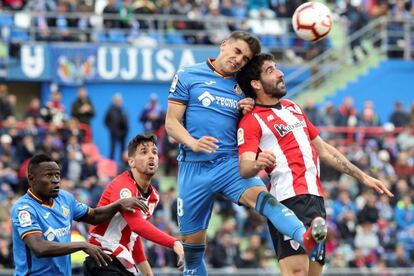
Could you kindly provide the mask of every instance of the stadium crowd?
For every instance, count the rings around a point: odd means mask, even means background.
[[[0,27],[7,30],[2,32],[2,40],[6,42],[24,42],[30,39],[45,41],[87,41],[121,43],[152,46],[163,43],[172,44],[218,44],[234,30],[243,30],[251,32],[260,37],[262,44],[271,48],[287,48],[302,43],[293,38],[282,39],[290,30],[284,19],[291,18],[296,8],[306,1],[302,0],[222,0],[181,0],[177,1],[165,0],[97,0],[93,1],[57,0],[1,0],[0,5],[0,10],[18,12],[15,16],[5,13],[0,18]],[[403,0],[393,1],[371,1],[331,0],[327,2],[333,7],[336,14],[341,15],[347,20],[350,35],[365,26],[369,19],[385,15],[390,15],[397,20],[389,27],[390,31],[398,31],[402,21],[414,13],[414,6],[412,1]],[[356,41],[352,48],[360,45],[360,41]]]
[[[392,198],[362,189],[361,185],[349,177],[324,167],[321,168],[321,178],[324,188],[329,227],[327,243],[328,267],[378,268],[387,267],[411,267],[414,263],[414,206],[413,202],[414,170],[414,102],[407,111],[401,103],[397,102],[383,132],[373,135],[366,135],[350,144],[344,143],[344,133],[322,132],[322,136],[336,146],[361,168],[384,181],[396,196]],[[59,90],[52,92],[50,100],[43,107],[38,99],[33,99],[24,114],[18,114],[15,107],[19,100],[5,84],[0,84],[0,267],[13,268],[9,211],[14,201],[28,189],[25,175],[28,161],[34,153],[43,152],[51,155],[62,167],[61,188],[71,191],[80,201],[95,206],[105,186],[116,173],[127,169],[125,159],[119,162],[107,160],[89,140],[87,126],[93,118],[93,103],[89,100],[86,89],[80,87],[77,100],[70,106],[62,106]],[[209,230],[208,263],[211,267],[229,269],[236,268],[273,268],[276,262],[267,228],[262,218],[253,211],[237,206],[218,196]],[[157,101],[156,95],[152,95],[147,107],[138,114],[145,130],[157,133],[163,166],[154,184],[161,192],[161,203],[154,214],[153,223],[163,230],[173,235],[177,235],[175,177],[177,168],[174,159],[176,152],[176,144],[164,134],[163,125],[164,112]],[[328,103],[319,107],[309,100],[303,107],[309,117],[318,126],[381,126],[386,122],[380,122],[372,102],[366,102],[362,111],[354,108],[353,99],[349,97],[339,107]],[[175,266],[175,258],[171,252],[147,241],[146,245],[149,261],[153,267]],[[84,239],[87,235],[87,227],[77,223],[72,234],[78,238]],[[79,262],[79,258],[74,258],[74,263]],[[79,128],[80,121],[85,128]],[[394,133],[394,128],[402,131]]]

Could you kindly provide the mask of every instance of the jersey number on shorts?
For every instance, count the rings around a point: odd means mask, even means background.
[[[183,204],[183,200],[181,198],[177,198],[177,215],[179,216],[183,216],[184,214]]]

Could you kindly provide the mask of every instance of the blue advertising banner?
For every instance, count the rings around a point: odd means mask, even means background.
[[[34,44],[22,46],[20,64],[8,69],[8,80],[53,81],[62,84],[75,84],[103,82],[170,82],[179,67],[201,62],[210,57],[216,57],[218,48],[167,48],[163,47],[155,48],[141,48],[115,45],[93,45],[89,44],[72,46],[60,43],[54,44]]]

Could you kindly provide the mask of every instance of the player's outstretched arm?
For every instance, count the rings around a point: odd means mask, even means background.
[[[96,263],[100,266],[106,266],[108,262],[112,261],[111,257],[104,253],[103,249],[95,245],[91,244],[87,242],[80,242],[62,243],[44,240],[40,233],[34,233],[28,235],[24,237],[24,241],[31,250],[38,258],[47,257],[52,257],[65,255],[73,253],[81,250],[88,254],[95,259]]]
[[[374,188],[378,192],[382,194],[384,193],[390,196],[394,196],[388,189],[381,181],[370,176],[365,173],[357,167],[350,162],[346,157],[335,148],[327,143],[322,139],[318,136],[312,141],[318,152],[321,161],[329,165],[339,171],[347,174],[357,179],[361,183],[369,187]]]
[[[216,143],[219,141],[215,138],[210,136],[204,136],[199,139],[198,140],[191,136],[181,123],[186,107],[184,104],[180,104],[173,102],[169,102],[167,112],[165,125],[167,133],[177,141],[182,144],[188,147],[195,152],[200,152],[211,153],[215,152],[218,147]]]
[[[140,197],[133,197],[129,198],[120,199],[112,203],[105,206],[94,208],[96,209],[90,209],[89,213],[80,220],[93,225],[99,224],[105,222],[109,220],[119,211],[124,211],[135,212],[135,209],[139,208],[145,213],[147,213],[149,209],[145,203],[144,198]]]
[[[273,152],[269,151],[260,152],[256,159],[256,152],[244,152],[239,158],[239,167],[240,175],[244,178],[248,178],[256,176],[260,171],[266,168],[275,166],[276,158]]]

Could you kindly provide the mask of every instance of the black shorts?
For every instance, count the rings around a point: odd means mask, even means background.
[[[114,258],[113,258],[112,262],[108,262],[108,266],[104,266],[100,267],[96,264],[95,260],[92,257],[88,256],[85,260],[83,264],[84,275],[87,276],[93,276],[97,275],[102,276],[134,276],[134,274],[130,272],[120,263],[118,259]]]
[[[326,218],[326,213],[323,198],[318,196],[312,195],[298,195],[280,202],[293,211],[296,215],[304,224],[306,228],[310,227],[311,223],[314,218],[318,216]],[[273,225],[269,220],[268,223],[269,229],[272,239],[273,243],[278,260],[282,259],[289,256],[302,254],[306,254],[306,252],[297,242],[286,236],[280,233]],[[324,249],[323,258],[320,262],[323,266],[325,257],[325,251]]]

